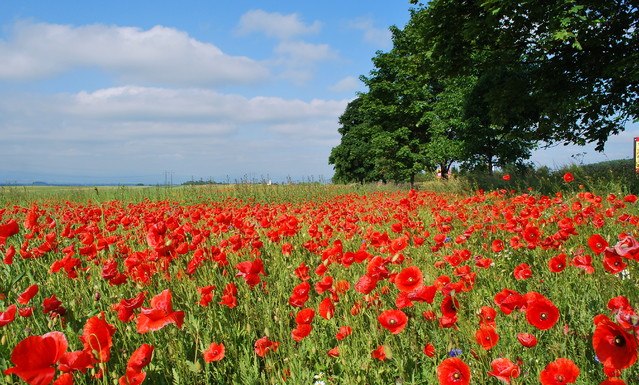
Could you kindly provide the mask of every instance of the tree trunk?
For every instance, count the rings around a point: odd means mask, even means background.
[[[441,172],[441,179],[443,180],[447,180],[448,178],[448,171],[447,162],[444,162],[439,165]]]

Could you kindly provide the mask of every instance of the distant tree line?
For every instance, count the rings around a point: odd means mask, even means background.
[[[209,178],[208,180],[203,180],[201,177],[200,180],[190,180],[183,183],[181,185],[188,186],[207,185],[220,184],[222,183],[216,182],[215,181]]]
[[[335,170],[333,181],[339,183],[380,181],[413,182],[417,174],[425,170],[447,170],[453,162],[459,162],[464,169],[482,169],[492,173],[493,166],[524,164],[536,147],[552,145],[595,143],[598,151],[602,151],[609,136],[622,132],[627,121],[639,119],[639,48],[638,29],[639,13],[636,0],[551,0],[542,2],[535,0],[432,0],[425,5],[413,0],[410,20],[404,28],[391,27],[393,47],[389,52],[378,51],[372,60],[374,68],[369,75],[360,77],[367,89],[350,102],[339,120],[341,143],[332,149],[329,159]]]

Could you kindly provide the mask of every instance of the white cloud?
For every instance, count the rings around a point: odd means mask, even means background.
[[[280,39],[289,39],[300,35],[313,34],[319,32],[322,26],[320,22],[316,21],[309,25],[301,21],[298,14],[292,14],[284,15],[276,12],[270,13],[259,9],[246,12],[241,18],[237,28],[237,32],[242,35],[254,33],[263,33],[268,36]]]
[[[334,50],[327,44],[316,44],[299,41],[287,41],[279,43],[274,49],[275,57],[270,63],[281,70],[280,77],[288,79],[297,85],[303,85],[314,76],[315,67],[316,63],[324,61],[334,61],[340,59],[338,52]]]
[[[274,48],[274,52],[282,57],[287,64],[295,66],[304,66],[321,61],[326,61],[338,59],[339,57],[338,53],[330,48],[329,44],[315,44],[298,41],[299,42],[283,42],[279,44]]]
[[[369,17],[362,17],[353,20],[349,23],[350,27],[363,32],[364,40],[368,43],[381,48],[387,48],[391,46],[392,39],[392,34],[388,28],[378,28],[374,26],[373,18]]]
[[[351,76],[344,78],[339,81],[335,84],[327,88],[333,92],[341,92],[354,91],[360,89],[362,85],[360,81],[356,78]]]
[[[269,75],[268,70],[261,64],[247,57],[227,55],[214,45],[193,39],[185,32],[162,26],[156,26],[148,30],[132,27],[109,26],[101,24],[74,26],[43,23],[17,22],[8,40],[0,40],[0,55],[2,62],[0,69],[0,80],[11,80],[26,81],[55,76],[66,72],[83,68],[92,68],[106,71],[123,83],[180,86],[213,86],[231,84],[252,84],[266,79]]]
[[[295,99],[261,96],[249,98],[239,95],[222,93],[207,89],[170,89],[154,87],[124,86],[88,92],[84,91],[74,94],[43,95],[35,98],[31,95],[22,97],[0,98],[0,113],[6,123],[10,118],[28,120],[48,115],[66,119],[100,119],[106,121],[130,122],[151,121],[163,122],[172,121],[210,121],[235,123],[260,123],[293,121],[314,118],[337,117],[344,111],[347,101],[340,101],[315,99],[308,102]]]
[[[303,175],[320,174],[330,178],[331,169],[327,162],[331,147],[339,143],[338,118],[346,108],[347,100],[315,100],[307,101],[260,96],[251,98],[203,89],[168,89],[156,87],[124,86],[72,94],[42,95],[0,95],[0,133],[0,182],[18,171],[25,175],[35,172],[65,173],[66,177],[56,181],[82,182],[93,175],[154,175],[156,179],[131,180],[149,183],[162,182],[161,170],[172,170],[181,175],[218,179],[226,175],[260,174]],[[106,182],[128,181],[128,179],[111,179]]]

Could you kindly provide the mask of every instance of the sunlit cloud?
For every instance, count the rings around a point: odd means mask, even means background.
[[[235,31],[241,35],[246,35],[254,33],[261,33],[267,36],[285,40],[289,39],[302,35],[313,34],[318,33],[321,29],[322,25],[319,21],[315,21],[310,25],[303,22],[298,14],[290,14],[286,15],[275,12],[267,12],[263,10],[257,9],[246,12],[241,18]]]
[[[356,29],[363,33],[364,41],[372,45],[382,48],[388,48],[392,46],[392,42],[391,40],[392,34],[388,28],[383,28],[375,27],[373,19],[370,17],[363,17],[352,20],[349,24],[350,28]]]
[[[96,69],[106,72],[121,84],[184,86],[216,86],[232,84],[253,84],[266,80],[269,76],[269,71],[264,65],[248,57],[228,55],[212,44],[199,41],[191,37],[185,32],[170,27],[156,26],[147,30],[135,27],[126,27],[98,24],[79,26],[29,22],[23,21],[15,24],[7,40],[0,40],[0,55],[2,62],[0,69],[0,80],[11,81],[31,81],[55,76],[79,69]]]

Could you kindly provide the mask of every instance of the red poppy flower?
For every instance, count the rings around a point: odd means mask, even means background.
[[[296,316],[296,323],[299,324],[311,324],[314,318],[315,314],[315,310],[310,308],[306,308],[298,312]]]
[[[592,339],[593,346],[596,354],[600,361],[607,367],[617,370],[622,370],[627,368],[634,364],[637,360],[637,343],[634,337],[604,315],[600,315],[597,319],[597,324]]]
[[[495,328],[489,325],[483,325],[475,334],[475,339],[478,344],[481,345],[484,350],[490,350],[496,345],[499,340],[499,336],[496,331]]]
[[[139,385],[143,383],[146,377],[146,372],[142,372],[127,368],[124,376],[120,377],[118,384],[121,385]],[[102,378],[102,372],[100,371],[96,378]]]
[[[628,265],[623,261],[622,257],[615,252],[613,248],[606,248],[604,251],[604,256],[602,262],[605,270],[612,274],[616,274],[624,270]]]
[[[568,172],[566,172],[563,177],[564,181],[568,183],[574,181],[574,177],[572,173]]]
[[[321,302],[318,309],[318,312],[321,317],[325,319],[330,320],[333,316],[335,312],[335,307],[330,297],[325,297]]]
[[[492,241],[492,247],[491,245],[492,251],[496,253],[501,251],[504,249],[504,245],[502,240],[498,239],[496,239]]]
[[[350,336],[352,333],[352,328],[349,326],[342,326],[344,327],[340,327],[339,331],[336,335],[336,339],[338,340],[342,340],[348,336]]]
[[[408,238],[404,237],[399,237],[391,241],[390,248],[393,253],[396,254],[400,252],[405,249],[408,245]]]
[[[432,343],[428,343],[424,346],[423,350],[424,354],[429,357],[434,357],[436,353],[436,351]]]
[[[403,292],[410,292],[414,291],[420,287],[423,283],[423,275],[420,269],[416,266],[411,266],[402,270],[395,278],[394,282],[398,289]]]
[[[68,346],[67,340],[64,334],[60,332],[50,332],[41,336],[31,336],[26,338],[17,344],[14,348],[11,355],[11,362],[16,366],[3,370],[5,375],[15,374],[26,382],[31,385],[45,385],[51,383],[55,374],[56,369],[53,367],[60,359],[65,352]]]
[[[572,360],[564,358],[559,358],[548,364],[545,369],[540,372],[540,380],[543,385],[561,385],[575,382],[580,373],[579,369]]]
[[[219,361],[223,359],[225,355],[225,348],[224,344],[218,344],[214,342],[209,346],[209,349],[203,352],[205,362],[209,363],[215,361]]]
[[[501,292],[496,294],[494,298],[494,302],[499,306],[501,311],[506,315],[510,315],[515,308],[521,308],[526,304],[522,295],[512,290],[508,289],[503,289]]]
[[[330,357],[339,357],[340,353],[339,351],[339,347],[335,347],[331,349],[327,352],[327,355]]]
[[[133,353],[128,362],[125,374],[125,376],[120,377],[119,382],[120,385],[139,385],[146,379],[146,373],[142,372],[142,369],[149,364],[154,347],[146,344],[143,344]]]
[[[503,176],[502,179],[506,181],[509,181],[511,179],[510,175],[507,174]]]
[[[631,236],[626,234],[614,247],[615,252],[620,256],[629,259],[639,259],[639,240]]]
[[[598,234],[593,234],[595,235],[590,236],[587,242],[589,246],[594,253],[598,255],[602,252],[608,247],[608,243],[602,236]]]
[[[626,382],[618,378],[608,378],[600,383],[599,385],[626,385]]]
[[[506,383],[506,384],[510,384],[511,378],[517,378],[520,374],[520,367],[507,358],[498,358],[491,361],[491,366],[493,370],[488,372],[489,375],[495,377],[500,380]]]
[[[385,360],[387,357],[385,350],[385,346],[383,345],[379,345],[377,349],[373,350],[371,354],[372,358],[377,359],[381,361]]]
[[[440,308],[442,312],[443,315],[446,316],[452,317],[456,315],[458,311],[459,307],[459,302],[455,297],[451,296],[446,296],[442,301]]]
[[[360,277],[358,281],[355,285],[355,290],[363,294],[368,294],[375,289],[377,285],[378,279],[371,276],[367,274],[365,274]]]
[[[146,344],[142,344],[139,348],[135,350],[129,359],[126,367],[139,371],[150,363],[153,351],[154,351],[154,346]]]
[[[351,286],[349,282],[345,280],[341,280],[336,282],[335,287],[336,293],[339,295],[345,294],[350,288]]]
[[[618,296],[610,299],[607,304],[607,308],[611,310],[613,314],[623,310],[626,309],[632,309],[630,305],[629,300],[624,296]]]
[[[495,318],[497,313],[495,309],[491,307],[487,306],[482,306],[478,315],[480,319],[480,325],[495,326],[496,324]]]
[[[317,294],[322,294],[327,290],[328,290],[332,287],[333,283],[333,277],[326,275],[319,281],[315,284],[315,290]]]
[[[237,306],[237,298],[236,296],[238,292],[236,286],[233,282],[229,282],[223,291],[222,300],[218,304],[226,306],[232,309]]]
[[[541,330],[547,330],[554,326],[559,318],[559,311],[555,305],[547,298],[543,297],[535,300],[528,304],[526,310],[526,319],[529,324]]]
[[[6,311],[2,312],[0,312],[0,327],[2,327],[14,321],[17,308],[18,307],[14,304],[8,306]]]
[[[309,324],[298,324],[295,329],[293,329],[291,333],[291,337],[296,341],[299,342],[309,335],[312,330],[312,326]]]
[[[533,347],[537,345],[537,340],[535,336],[529,333],[517,333],[517,338],[521,345],[528,348]]]
[[[4,244],[5,240],[5,239],[18,233],[19,231],[19,226],[17,222],[13,219],[9,219],[8,222],[0,225],[0,244]]]
[[[235,268],[239,270],[235,277],[242,277],[251,289],[255,287],[261,280],[259,274],[266,275],[264,271],[263,262],[260,258],[250,261],[241,262],[235,265]]]
[[[308,274],[310,270],[310,267],[306,266],[304,262],[301,262],[298,268],[297,267],[294,271],[298,279],[299,279],[303,281],[310,279],[310,275]]]
[[[63,373],[54,381],[52,385],[73,385],[74,383],[73,375],[69,373]]]
[[[438,318],[437,317],[436,313],[430,310],[423,312],[423,317],[428,321],[434,321]]]
[[[65,352],[60,359],[58,363],[58,369],[63,372],[67,372],[80,371],[84,373],[86,372],[86,370],[93,367],[94,360],[93,355],[83,350],[78,351],[70,352]]]
[[[18,296],[17,301],[20,304],[25,305],[37,294],[39,290],[39,286],[36,284],[29,286],[25,291]]]
[[[592,265],[592,257],[589,255],[582,255],[578,256],[575,256],[571,262],[571,265],[584,270],[586,274],[591,274],[595,271],[593,266]]]
[[[541,231],[538,227],[530,225],[528,225],[524,230],[522,233],[524,240],[525,240],[530,243],[533,244],[538,241],[540,236],[541,236]]]
[[[110,352],[112,344],[112,337],[116,330],[113,325],[109,324],[103,319],[105,313],[101,313],[100,316],[94,316],[86,321],[83,331],[83,335],[79,337],[84,346],[83,350],[92,355],[97,362],[107,362],[110,358]]]
[[[456,323],[458,319],[457,315],[450,316],[448,315],[443,315],[443,316],[439,318],[439,327],[443,328],[447,328],[456,327]]]
[[[29,317],[33,314],[34,308],[35,307],[26,307],[18,309],[18,312],[21,317]]]
[[[309,297],[309,292],[311,288],[310,283],[305,281],[296,286],[293,290],[291,295],[289,298],[289,304],[294,307],[303,307],[306,302],[308,301]]]
[[[293,244],[291,243],[283,243],[281,247],[282,254],[286,256],[291,255],[293,250]]]
[[[5,251],[5,255],[3,261],[4,264],[9,265],[13,264],[13,258],[16,254],[16,250],[14,246],[12,245]],[[0,238],[0,243],[1,245],[2,238]]]
[[[376,279],[380,279],[389,278],[390,274],[386,266],[389,261],[384,259],[379,256],[375,256],[375,257],[371,259],[367,265],[367,274]]]
[[[197,303],[198,305],[206,307],[213,299],[213,295],[212,293],[216,286],[207,286],[203,287],[197,287],[197,292],[201,295],[200,299]]]
[[[258,356],[263,357],[270,351],[276,351],[280,343],[278,342],[270,341],[266,336],[257,340],[254,345],[255,349],[254,351]]]
[[[513,272],[515,279],[520,280],[528,279],[528,278],[532,277],[532,273],[531,269],[529,265],[525,263],[523,263],[515,267],[515,268]]]
[[[138,309],[145,302],[147,292],[142,290],[136,297],[128,299],[122,299],[119,303],[112,306],[111,310],[118,312],[118,319],[123,322],[128,322],[134,319],[134,310]]]
[[[562,253],[561,253],[560,254],[552,258],[548,263],[549,268],[552,272],[557,273],[561,272],[565,269],[566,265],[566,254]]]
[[[43,305],[42,303],[43,311],[46,314],[52,312],[57,313],[58,311],[61,307],[62,302],[57,299],[55,294],[52,295],[52,296],[43,300]]]
[[[437,376],[440,385],[467,385],[470,383],[471,377],[470,369],[467,364],[457,357],[450,357],[441,362],[437,369]]]
[[[382,327],[386,328],[393,334],[397,334],[404,330],[407,324],[408,319],[405,313],[400,310],[395,309],[391,309],[383,312],[378,316],[378,320]]]
[[[429,303],[433,303],[435,295],[437,291],[436,287],[433,284],[428,286],[421,286],[414,291],[406,294],[408,299],[412,301],[425,302]]]
[[[172,306],[172,295],[169,289],[166,289],[151,299],[151,307],[147,308],[143,307],[137,319],[137,331],[142,334],[151,331],[156,331],[173,322],[180,330],[182,327],[185,314],[183,311],[173,311]]]

